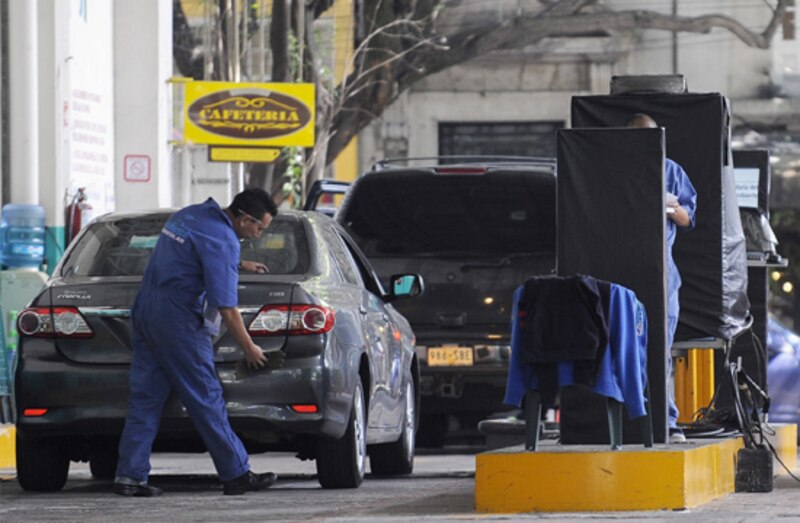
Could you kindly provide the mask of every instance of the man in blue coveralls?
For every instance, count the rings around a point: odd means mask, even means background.
[[[667,229],[668,283],[667,294],[668,298],[667,335],[668,371],[671,375],[672,364],[671,349],[679,317],[679,289],[681,285],[681,279],[678,269],[673,260],[672,249],[676,239],[677,227],[688,229],[694,228],[697,193],[684,169],[678,164],[666,157],[665,162],[665,181],[667,197],[666,206]],[[679,413],[674,400],[674,393],[670,388],[668,407],[668,425],[671,443],[685,442],[685,437],[681,429],[676,425]],[[650,116],[642,113],[637,113],[627,123],[627,127],[650,128],[656,128],[657,124]]]
[[[267,266],[256,262],[239,261],[240,249],[239,239],[256,238],[268,227],[278,207],[264,190],[250,188],[236,195],[228,208],[222,209],[213,199],[179,210],[165,223],[147,266],[131,312],[133,350],[130,371],[130,397],[128,414],[119,446],[119,458],[113,492],[127,496],[158,496],[163,490],[148,483],[151,448],[158,431],[163,408],[170,392],[174,391],[186,409],[211,456],[226,494],[241,494],[266,488],[275,482],[276,476],[271,473],[257,475],[250,471],[247,454],[242,443],[230,426],[219,380],[215,371],[212,337],[218,333],[221,319],[242,349],[248,365],[254,368],[264,367],[269,360],[248,334],[237,306],[238,268],[253,272],[267,272]]]

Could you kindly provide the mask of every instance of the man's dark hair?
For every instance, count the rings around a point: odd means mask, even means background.
[[[652,117],[647,114],[643,113],[636,113],[629,119],[626,125],[628,127],[641,127],[639,128],[657,127],[658,125]]]
[[[278,213],[278,209],[268,192],[259,188],[248,188],[235,196],[229,207],[234,214],[245,213],[258,219],[260,219],[266,212],[275,217]]]

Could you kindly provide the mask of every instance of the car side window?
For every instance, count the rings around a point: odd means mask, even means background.
[[[355,263],[346,249],[339,235],[331,228],[324,227],[324,234],[331,252],[346,282],[355,285],[362,286],[362,282],[356,268]]]
[[[379,297],[383,296],[385,292],[372,267],[365,262],[365,259],[356,246],[346,237],[342,235],[341,238],[347,249],[350,255],[356,264],[367,289],[375,295]]]

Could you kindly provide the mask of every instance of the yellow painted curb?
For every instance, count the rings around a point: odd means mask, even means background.
[[[0,469],[5,468],[16,468],[15,453],[15,427],[12,425],[0,425]]]
[[[741,437],[727,439],[697,440],[685,445],[658,445],[650,450],[638,445],[626,445],[623,451],[611,451],[605,446],[542,444],[538,452],[527,452],[519,446],[476,455],[475,499],[478,512],[491,513],[613,511],[680,509],[693,508],[734,491],[737,451],[744,446]],[[776,427],[776,435],[770,438],[782,461],[793,467],[797,460],[796,425]]]

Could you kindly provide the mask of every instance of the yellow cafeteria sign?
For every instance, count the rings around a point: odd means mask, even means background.
[[[198,144],[252,146],[297,146],[310,147],[314,145],[315,105],[315,86],[309,83],[242,83],[220,82],[190,82],[185,85],[184,114],[184,132],[186,141]]]

